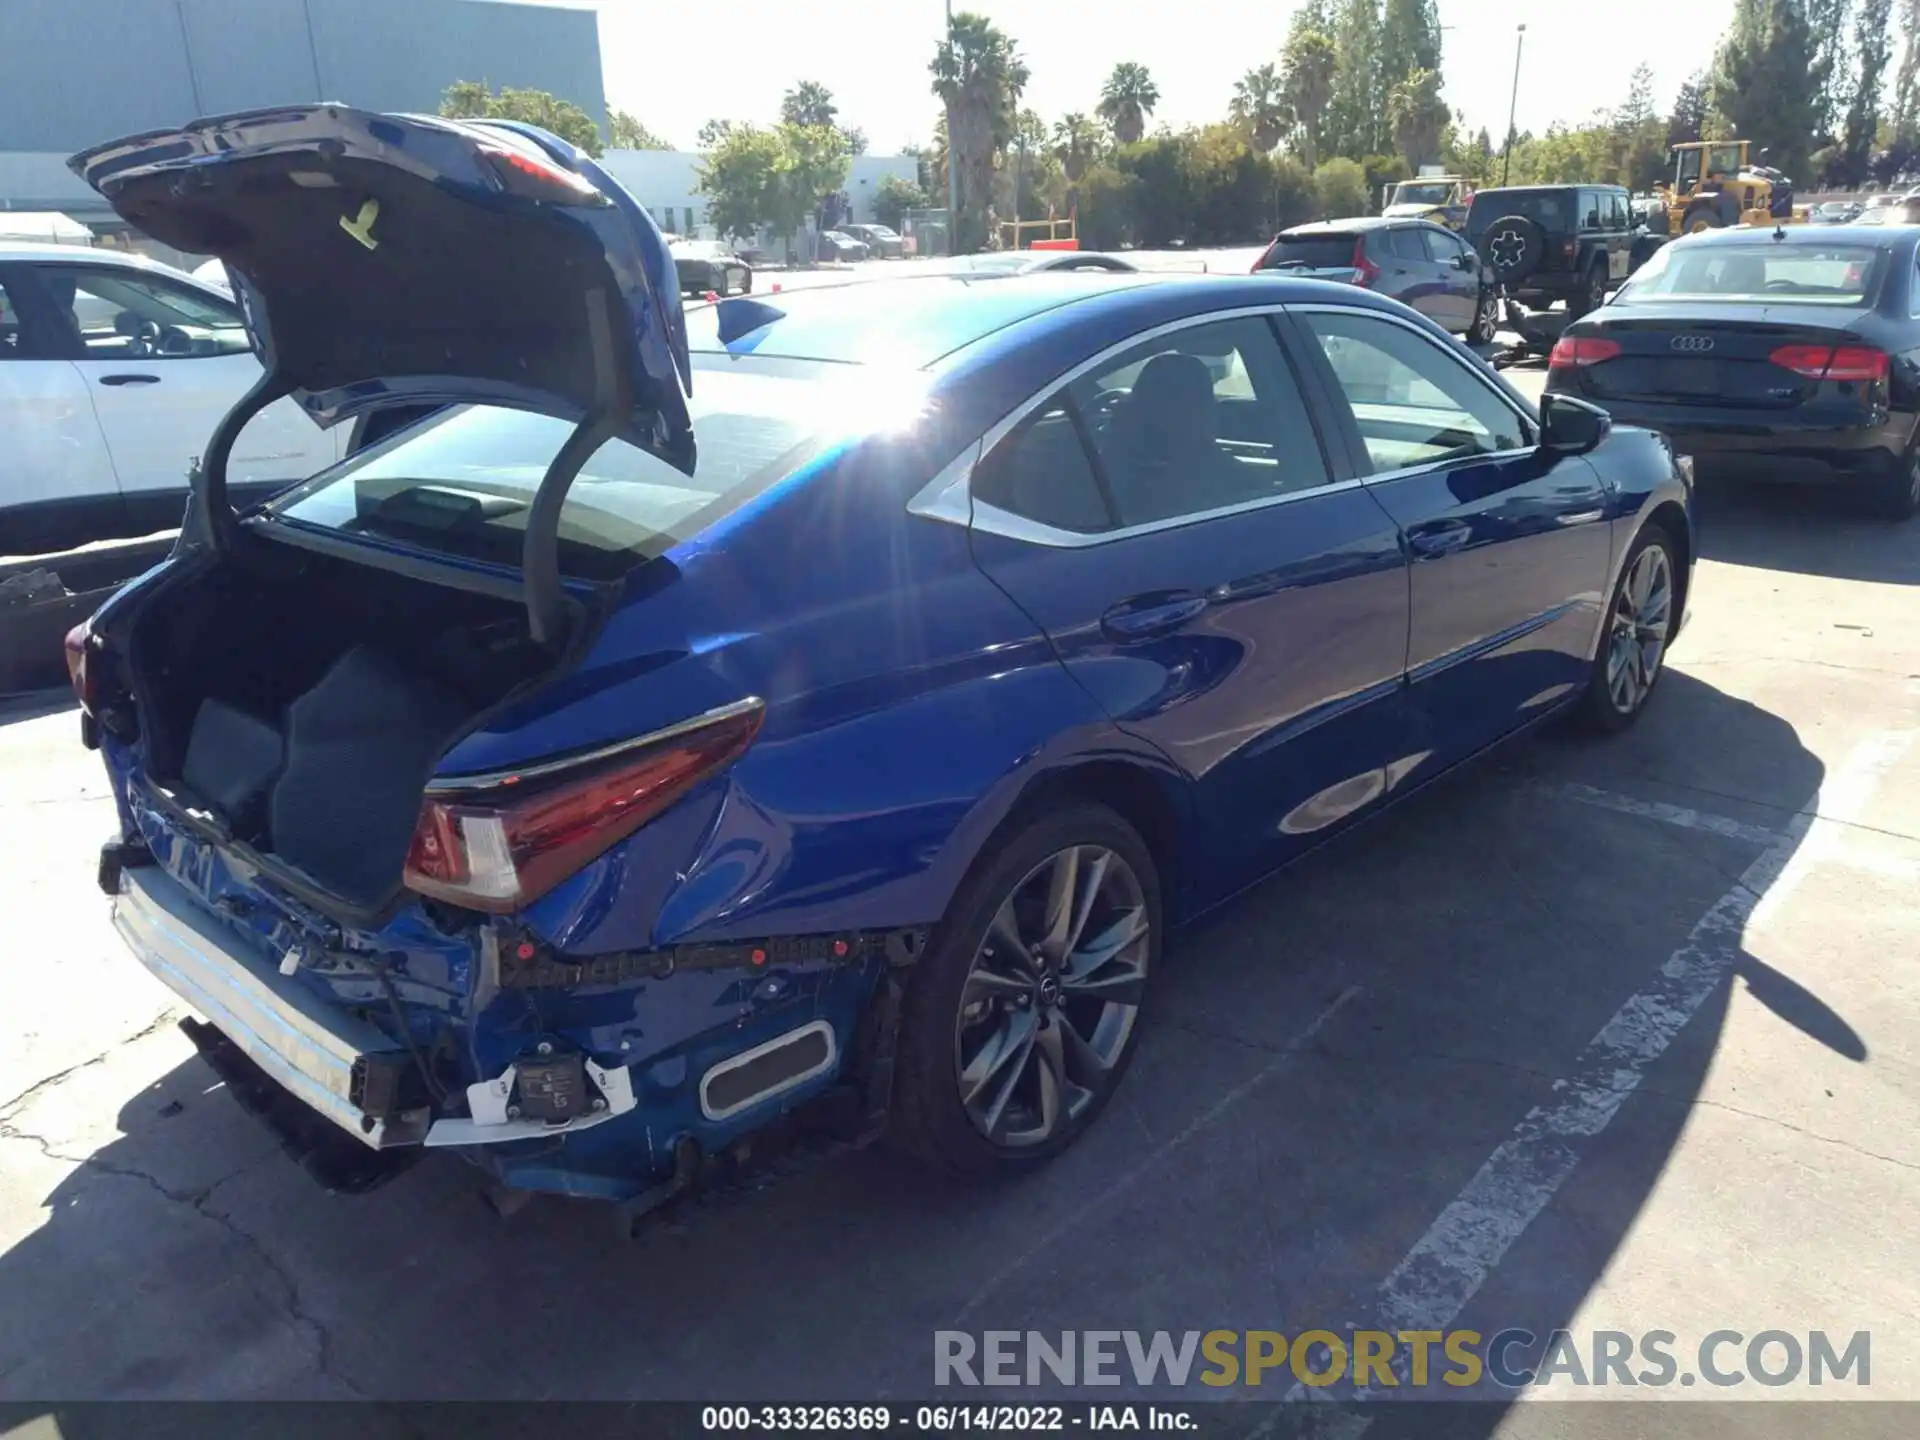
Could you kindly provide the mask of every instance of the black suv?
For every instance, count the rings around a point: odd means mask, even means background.
[[[1491,188],[1475,193],[1465,222],[1465,235],[1513,299],[1534,309],[1564,298],[1569,312],[1579,316],[1603,304],[1610,286],[1625,279],[1632,268],[1636,224],[1627,190],[1598,184]]]

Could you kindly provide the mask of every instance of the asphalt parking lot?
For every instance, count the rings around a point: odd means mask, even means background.
[[[1644,723],[1611,743],[1542,733],[1321,852],[1177,938],[1160,978],[1141,1052],[1114,1106],[1085,1142],[1039,1176],[988,1190],[953,1190],[868,1151],[627,1243],[595,1206],[540,1199],[509,1221],[482,1206],[471,1171],[433,1159],[365,1198],[323,1195],[229,1099],[174,1027],[172,999],[123,953],[92,875],[113,806],[60,696],[0,710],[0,902],[15,937],[0,973],[0,1398],[924,1398],[932,1393],[935,1330],[1344,1328],[1674,1331],[1681,1351],[1713,1330],[1872,1333],[1871,1396],[1920,1399],[1920,1231],[1910,1202],[1920,1161],[1920,912],[1920,527],[1894,528],[1795,493],[1705,493],[1693,619]],[[1806,1382],[1716,1395],[1801,1395]]]

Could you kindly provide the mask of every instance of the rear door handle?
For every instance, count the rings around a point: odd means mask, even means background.
[[[1411,532],[1407,540],[1416,557],[1431,558],[1453,553],[1465,547],[1471,538],[1472,528],[1468,521],[1448,520],[1425,525]]]
[[[1102,631],[1111,639],[1122,643],[1157,637],[1175,631],[1205,611],[1209,602],[1205,596],[1190,592],[1163,592],[1115,603],[1101,618]]]
[[[102,385],[111,386],[140,385],[160,383],[160,376],[142,373],[117,373],[101,376],[99,381]]]

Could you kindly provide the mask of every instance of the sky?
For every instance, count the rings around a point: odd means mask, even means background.
[[[807,0],[735,0],[723,6],[676,5],[670,0],[568,0],[598,10],[607,99],[680,148],[691,148],[698,128],[710,117],[770,122],[785,91],[802,79],[818,80],[833,92],[844,124],[864,128],[873,153],[888,153],[928,138],[937,112],[926,67],[945,29],[939,0],[878,0],[833,6]],[[1528,26],[1519,75],[1517,127],[1538,132],[1555,120],[1577,123],[1625,98],[1632,69],[1644,59],[1654,67],[1656,103],[1664,112],[1687,73],[1709,62],[1734,0],[1612,0],[1604,6],[1543,5],[1534,0],[1440,0],[1445,99],[1499,141],[1506,124],[1518,23]],[[1070,110],[1093,111],[1101,84],[1116,61],[1133,60],[1147,65],[1163,97],[1151,119],[1178,127],[1223,119],[1235,80],[1251,67],[1278,57],[1295,4],[1290,0],[1192,0],[1184,5],[1122,0],[961,0],[956,8],[983,12],[1016,40],[1032,74],[1024,102],[1051,122]],[[676,42],[663,50],[658,42],[670,24]]]

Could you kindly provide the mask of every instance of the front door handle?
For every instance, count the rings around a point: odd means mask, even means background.
[[[111,386],[158,384],[161,378],[157,375],[140,373],[117,373],[101,376],[99,381],[102,385]]]
[[[1435,558],[1456,552],[1465,547],[1471,538],[1472,530],[1470,523],[1462,520],[1447,520],[1424,525],[1410,532],[1407,540],[1416,558]]]
[[[1205,611],[1209,603],[1206,596],[1190,592],[1162,592],[1119,602],[1107,610],[1101,620],[1102,631],[1111,639],[1119,643],[1135,642],[1164,635],[1179,629]]]

